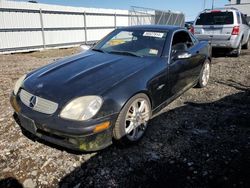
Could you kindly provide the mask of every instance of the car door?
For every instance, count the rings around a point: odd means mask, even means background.
[[[198,78],[200,69],[201,63],[200,64],[201,58],[199,53],[199,49],[197,45],[191,38],[188,32],[184,30],[181,30],[174,33],[171,46],[169,65],[169,96],[172,97],[184,91],[193,85],[197,79]],[[177,56],[179,55],[180,57]]]

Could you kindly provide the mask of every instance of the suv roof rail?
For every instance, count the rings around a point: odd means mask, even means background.
[[[234,7],[230,7],[226,8],[223,9],[231,9],[239,11],[238,10],[238,9]]]
[[[230,9],[239,11],[237,10],[239,9],[232,7],[223,7],[225,8],[220,8],[208,9],[204,9],[204,11],[218,10],[225,10]]]

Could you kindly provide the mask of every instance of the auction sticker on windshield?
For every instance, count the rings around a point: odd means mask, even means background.
[[[158,50],[156,49],[150,49],[149,54],[156,55],[158,54]]]
[[[163,38],[164,34],[165,33],[157,32],[144,32],[143,35],[144,36],[150,37]]]

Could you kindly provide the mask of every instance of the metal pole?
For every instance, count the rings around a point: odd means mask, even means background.
[[[114,26],[116,30],[117,27],[117,16],[115,12],[114,17]]]
[[[167,21],[166,24],[169,25],[171,24],[169,24],[172,14],[171,12],[168,12],[169,16]]]
[[[203,9],[206,9],[206,0],[204,0],[204,4]]]
[[[157,24],[160,24],[160,22],[163,16],[163,12],[161,12],[161,15],[158,21],[157,20]]]
[[[182,26],[183,28],[185,24],[185,16],[183,14],[181,22]]]
[[[177,13],[176,18],[173,25],[176,25],[176,23],[179,17],[179,13],[178,15]]]
[[[212,0],[212,11],[214,8],[214,0]]]
[[[85,44],[87,44],[87,29],[86,16],[86,12],[84,12],[84,25],[85,39]]]
[[[42,33],[43,47],[45,50],[46,46],[45,36],[44,25],[43,20],[42,9],[40,9],[39,14],[40,14],[40,18],[41,28]]]
[[[138,23],[140,23],[139,16],[137,15],[136,14],[137,18],[137,24],[135,25],[143,25]]]

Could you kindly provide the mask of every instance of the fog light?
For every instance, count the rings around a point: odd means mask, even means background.
[[[110,126],[110,122],[108,121],[97,125],[96,125],[95,129],[92,131],[95,133],[100,132],[109,128]]]
[[[20,111],[20,107],[17,102],[16,99],[16,97],[12,96],[11,97],[10,101],[12,106],[15,111],[15,112],[19,113]]]
[[[76,145],[78,145],[78,143],[76,139],[70,138],[69,137],[68,141],[73,144]]]

